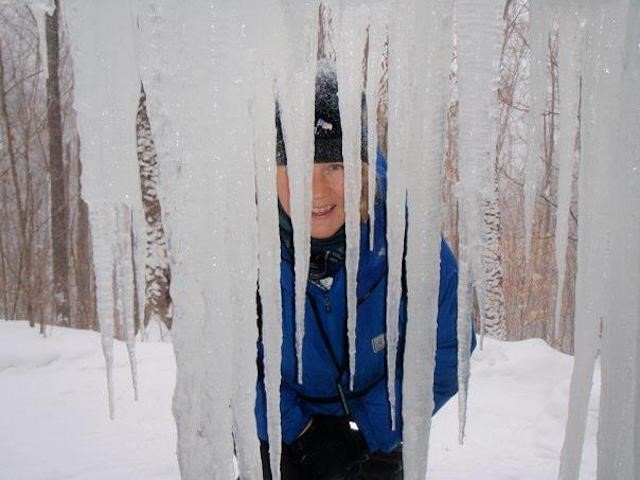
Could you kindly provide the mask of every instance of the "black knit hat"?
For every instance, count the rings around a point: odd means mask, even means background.
[[[334,67],[325,60],[318,61],[315,90],[315,144],[314,163],[343,162],[342,149],[342,133],[339,108],[337,76]],[[277,134],[276,143],[276,160],[278,165],[287,165],[286,150],[283,137],[280,116],[279,106],[276,102],[276,111],[275,118]],[[361,158],[363,162],[368,162],[367,147],[367,116],[366,99],[363,93],[361,101]]]

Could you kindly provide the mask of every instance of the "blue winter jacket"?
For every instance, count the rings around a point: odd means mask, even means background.
[[[282,380],[280,391],[282,438],[285,443],[292,443],[313,415],[345,415],[344,408],[337,391],[338,365],[348,366],[348,347],[346,337],[346,272],[344,265],[337,273],[330,289],[326,290],[312,282],[308,282],[305,309],[305,334],[303,344],[303,373],[302,384],[297,383],[297,367],[295,346],[294,285],[293,258],[291,252],[282,246],[281,277],[283,337],[281,370]],[[400,335],[396,384],[397,411],[396,429],[392,431],[386,379],[386,350],[385,346],[387,270],[384,203],[376,206],[375,238],[373,252],[368,249],[368,225],[362,225],[357,292],[358,301],[356,335],[356,369],[353,392],[349,388],[349,368],[344,368],[339,380],[346,397],[351,414],[364,436],[370,451],[391,451],[400,443],[402,427],[401,407],[402,397],[402,354],[407,317],[406,295],[402,295],[400,309]],[[436,358],[433,389],[436,411],[457,392],[457,268],[455,258],[446,243],[442,240],[440,255],[440,285],[438,305]],[[259,344],[259,375],[257,387],[256,415],[259,438],[267,441],[266,401],[261,364],[262,348]],[[384,191],[384,159],[378,158],[379,191]],[[327,342],[331,345],[333,353],[327,347]],[[472,337],[472,348],[476,345]]]

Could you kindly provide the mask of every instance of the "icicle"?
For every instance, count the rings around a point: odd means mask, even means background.
[[[278,206],[276,183],[275,139],[276,135],[274,120],[275,104],[274,88],[275,74],[281,61],[281,44],[284,40],[281,36],[270,42],[263,42],[261,26],[266,22],[278,24],[279,5],[277,0],[269,0],[252,7],[255,12],[247,17],[247,43],[258,47],[249,51],[248,64],[256,66],[251,76],[249,113],[252,137],[251,152],[254,164],[257,208],[258,240],[258,279],[262,313],[262,342],[264,349],[264,378],[267,401],[267,421],[271,471],[274,479],[280,479],[281,424],[280,403],[282,328],[282,309],[280,279],[280,248]]]
[[[485,274],[481,259],[486,243],[483,233],[483,209],[487,199],[491,198],[492,188],[490,169],[494,162],[496,138],[496,118],[497,108],[493,103],[498,77],[497,69],[501,36],[503,2],[495,0],[488,5],[486,1],[474,0],[460,0],[456,5],[456,27],[457,31],[460,144],[460,159],[459,163],[460,181],[457,191],[460,200],[458,314],[458,362],[459,412],[460,424],[459,441],[463,442],[466,417],[466,399],[469,377],[470,327],[472,284],[476,287],[479,303],[484,304],[484,284]]]
[[[178,458],[183,479],[234,478],[232,431],[233,419],[230,405],[233,392],[234,318],[230,304],[232,269],[227,253],[228,238],[226,234],[230,180],[236,172],[229,150],[228,126],[221,115],[234,92],[232,72],[224,55],[236,48],[237,35],[223,36],[232,29],[224,5],[214,9],[208,2],[181,4],[169,1],[149,1],[138,2],[140,72],[148,98],[148,110],[157,146],[160,171],[160,195],[163,207],[163,222],[167,228],[168,240],[173,255],[171,292],[174,303],[174,322],[172,333],[177,369],[173,407],[178,434]],[[255,303],[255,281],[252,289],[246,292]]]
[[[599,123],[607,134],[608,141],[601,145],[600,160],[608,153],[615,162],[615,167],[609,162],[601,162],[602,174],[597,176],[606,188],[604,199],[607,240],[605,247],[605,296],[607,312],[602,333],[601,362],[602,380],[598,438],[598,479],[617,478],[638,478],[640,474],[640,326],[639,318],[640,306],[640,173],[640,100],[637,91],[640,80],[640,4],[634,0],[619,0],[603,7],[609,16],[603,30],[607,37],[601,68],[605,81],[601,102],[597,108],[603,118]]]
[[[115,207],[117,242],[115,261],[119,311],[123,327],[125,342],[128,354],[135,400],[138,400],[137,365],[135,347],[135,331],[133,306],[134,298],[132,253],[131,230],[132,226],[130,209],[126,205],[121,203]]]
[[[362,64],[365,46],[368,11],[367,7],[345,4],[338,12],[337,43],[336,48],[339,106],[342,131],[342,148],[345,172],[346,253],[347,289],[347,326],[349,351],[350,387],[353,391],[356,372],[356,332],[357,298],[356,287],[360,250],[360,208],[362,181],[361,174],[361,130],[362,126],[361,107],[363,88]]]
[[[447,0],[429,1],[417,1],[402,14],[412,19],[407,25],[412,41],[408,47],[414,68],[406,88],[410,102],[403,122],[409,133],[405,166],[407,172],[408,202],[407,259],[407,320],[405,340],[402,407],[403,429],[403,453],[404,471],[407,478],[426,478],[431,414],[433,410],[433,379],[436,345],[441,234],[440,230],[442,165],[444,156],[445,125],[452,31],[452,3]]]
[[[282,313],[280,282],[280,254],[279,223],[277,214],[276,169],[274,154],[275,150],[274,139],[276,135],[274,124],[274,115],[275,105],[273,91],[273,75],[266,71],[263,79],[256,82],[254,99],[252,104],[254,160],[255,164],[258,210],[259,251],[259,279],[262,314],[262,342],[264,347],[265,383],[267,398],[267,415],[271,462],[271,469],[274,478],[279,478],[281,439],[280,397],[282,330]]]
[[[114,309],[114,302],[112,284],[112,268],[114,260],[114,253],[109,240],[115,227],[114,212],[111,206],[106,202],[94,202],[89,205],[89,215],[92,231],[93,258],[96,286],[96,297],[97,311],[101,337],[101,341],[106,368],[108,401],[110,417],[113,421],[115,414],[114,392],[113,385],[113,361],[114,319],[113,315]]]
[[[302,353],[304,330],[305,305],[310,251],[310,222],[312,198],[312,163],[314,148],[315,75],[316,71],[318,10],[316,5],[282,0],[283,16],[279,25],[286,37],[281,55],[285,56],[284,68],[278,73],[278,99],[280,103],[283,137],[286,147],[291,205],[291,217],[294,231],[296,348],[298,371],[298,382],[302,383],[303,374]]]
[[[621,0],[602,5],[587,4],[583,8],[588,22],[582,87],[580,173],[579,177],[578,274],[576,285],[575,363],[571,384],[569,412],[559,474],[560,480],[578,479],[589,395],[591,389],[594,360],[601,337],[602,380],[598,440],[598,479],[619,478],[637,478],[639,472],[637,435],[640,413],[637,380],[640,374],[638,312],[640,305],[637,293],[640,289],[640,219],[637,209],[628,210],[629,205],[640,205],[640,142],[636,133],[640,127],[640,101],[635,92],[640,78],[640,56],[638,52],[640,41],[640,6],[635,2]],[[615,167],[601,159],[608,157],[616,158]]]
[[[120,0],[106,3],[71,0],[63,3],[65,18],[68,28],[74,69],[74,104],[78,117],[78,129],[82,145],[82,195],[89,205],[98,303],[98,313],[106,362],[110,399],[110,414],[114,413],[112,384],[113,346],[113,298],[112,271],[114,260],[111,238],[116,233],[115,205],[122,202],[137,210],[142,207],[135,144],[135,114],[139,87],[133,50],[133,34],[128,1]]]
[[[589,398],[592,385],[595,359],[599,349],[599,335],[602,327],[604,302],[600,282],[594,282],[599,276],[604,266],[603,249],[603,236],[597,234],[597,230],[603,228],[595,214],[599,204],[604,200],[602,189],[597,188],[598,148],[599,141],[596,141],[596,130],[589,124],[597,118],[591,114],[596,109],[592,99],[601,85],[601,78],[597,73],[598,65],[589,57],[595,53],[601,53],[597,31],[601,28],[598,7],[585,7],[584,11],[591,24],[586,34],[587,48],[591,53],[585,57],[585,78],[584,82],[581,133],[582,138],[579,183],[579,209],[582,213],[578,226],[578,270],[576,282],[576,298],[574,348],[575,359],[572,375],[569,402],[569,410],[560,465],[559,478],[563,480],[578,480]],[[598,283],[598,290],[593,289],[594,283]]]
[[[49,76],[48,69],[47,40],[46,39],[46,15],[52,16],[55,10],[55,4],[53,0],[26,0],[26,4],[31,11],[37,23],[39,37],[38,42],[39,53],[44,79],[47,80]]]
[[[406,183],[404,162],[408,155],[408,130],[404,127],[411,100],[408,90],[404,86],[409,84],[409,73],[412,67],[409,51],[412,40],[409,33],[411,31],[412,9],[407,5],[397,3],[393,13],[389,44],[389,70],[388,153],[388,178],[386,203],[387,213],[386,230],[387,242],[388,276],[386,322],[388,392],[392,424],[392,428],[396,429],[396,393],[395,389],[396,365],[399,331],[398,323],[401,292],[401,280],[406,220]]]
[[[466,418],[468,387],[470,372],[469,357],[471,329],[469,323],[472,311],[472,291],[469,257],[468,234],[465,227],[459,229],[458,277],[458,287],[457,291],[458,301],[457,308],[458,312],[457,327],[458,349],[457,353],[458,381],[458,410],[459,428],[458,439],[459,443],[463,444],[466,425]],[[467,206],[464,202],[460,202],[459,209],[459,223],[464,225],[468,216],[466,212]]]
[[[560,340],[561,312],[563,301],[563,291],[566,268],[566,253],[568,240],[569,216],[571,197],[572,174],[575,155],[575,137],[577,129],[577,117],[580,95],[579,78],[580,72],[581,38],[579,13],[578,6],[575,1],[570,1],[566,6],[558,8],[559,40],[559,72],[558,79],[561,104],[558,181],[558,205],[556,217],[555,244],[555,253],[557,272],[554,339]]]
[[[237,4],[219,9],[217,32],[219,39],[229,41],[220,46],[216,59],[221,78],[221,96],[217,99],[220,151],[226,180],[225,199],[225,261],[229,273],[231,318],[233,322],[232,385],[231,407],[234,415],[234,437],[240,478],[259,479],[262,475],[255,415],[256,389],[254,381],[258,375],[255,359],[258,334],[256,322],[256,289],[258,285],[258,256],[259,240],[256,220],[258,213],[256,202],[255,152],[251,137],[247,137],[247,126],[251,124],[250,109],[255,103],[258,94],[266,97],[263,105],[271,105],[270,112],[263,111],[263,122],[268,114],[272,126],[262,129],[265,135],[271,134],[271,148],[263,142],[261,146],[270,149],[259,154],[270,156],[273,168],[275,150],[273,142],[275,138],[274,126],[273,77],[269,78],[258,69],[263,57],[250,56],[250,52],[260,43],[259,33],[264,22],[268,17],[269,5],[262,5],[261,12],[248,5]],[[276,219],[276,203],[272,203],[271,220]]]
[[[548,41],[550,30],[550,14],[548,0],[540,0],[530,5],[529,24],[530,64],[529,106],[528,123],[528,135],[527,139],[528,153],[525,168],[525,176],[524,195],[525,257],[528,265],[531,253],[532,228],[535,220],[535,207],[543,130],[543,115],[545,111],[545,101],[547,89]]]
[[[376,178],[376,166],[378,137],[377,133],[378,119],[377,113],[378,109],[380,84],[383,74],[382,64],[385,45],[387,37],[387,21],[389,13],[385,5],[376,5],[371,7],[370,20],[367,39],[366,79],[367,133],[368,179],[368,209],[369,231],[369,249],[373,251],[374,245],[375,222]]]

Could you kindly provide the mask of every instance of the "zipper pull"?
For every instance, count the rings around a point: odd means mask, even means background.
[[[336,383],[338,393],[345,413],[345,415],[350,416],[351,414],[348,403],[341,384],[339,380],[338,379],[337,385]]]
[[[328,295],[325,295],[324,302],[325,311],[328,313],[332,312],[331,311],[331,304]]]

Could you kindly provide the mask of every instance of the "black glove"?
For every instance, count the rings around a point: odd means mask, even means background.
[[[368,459],[366,444],[360,432],[351,429],[348,417],[316,416],[307,430],[291,444],[291,449],[297,457],[299,463],[308,475],[309,480],[345,480],[354,478],[362,463]]]
[[[369,459],[363,463],[359,472],[358,479],[377,480],[402,480],[403,472],[402,447],[398,447],[393,451],[389,453],[375,452],[369,454]]]

